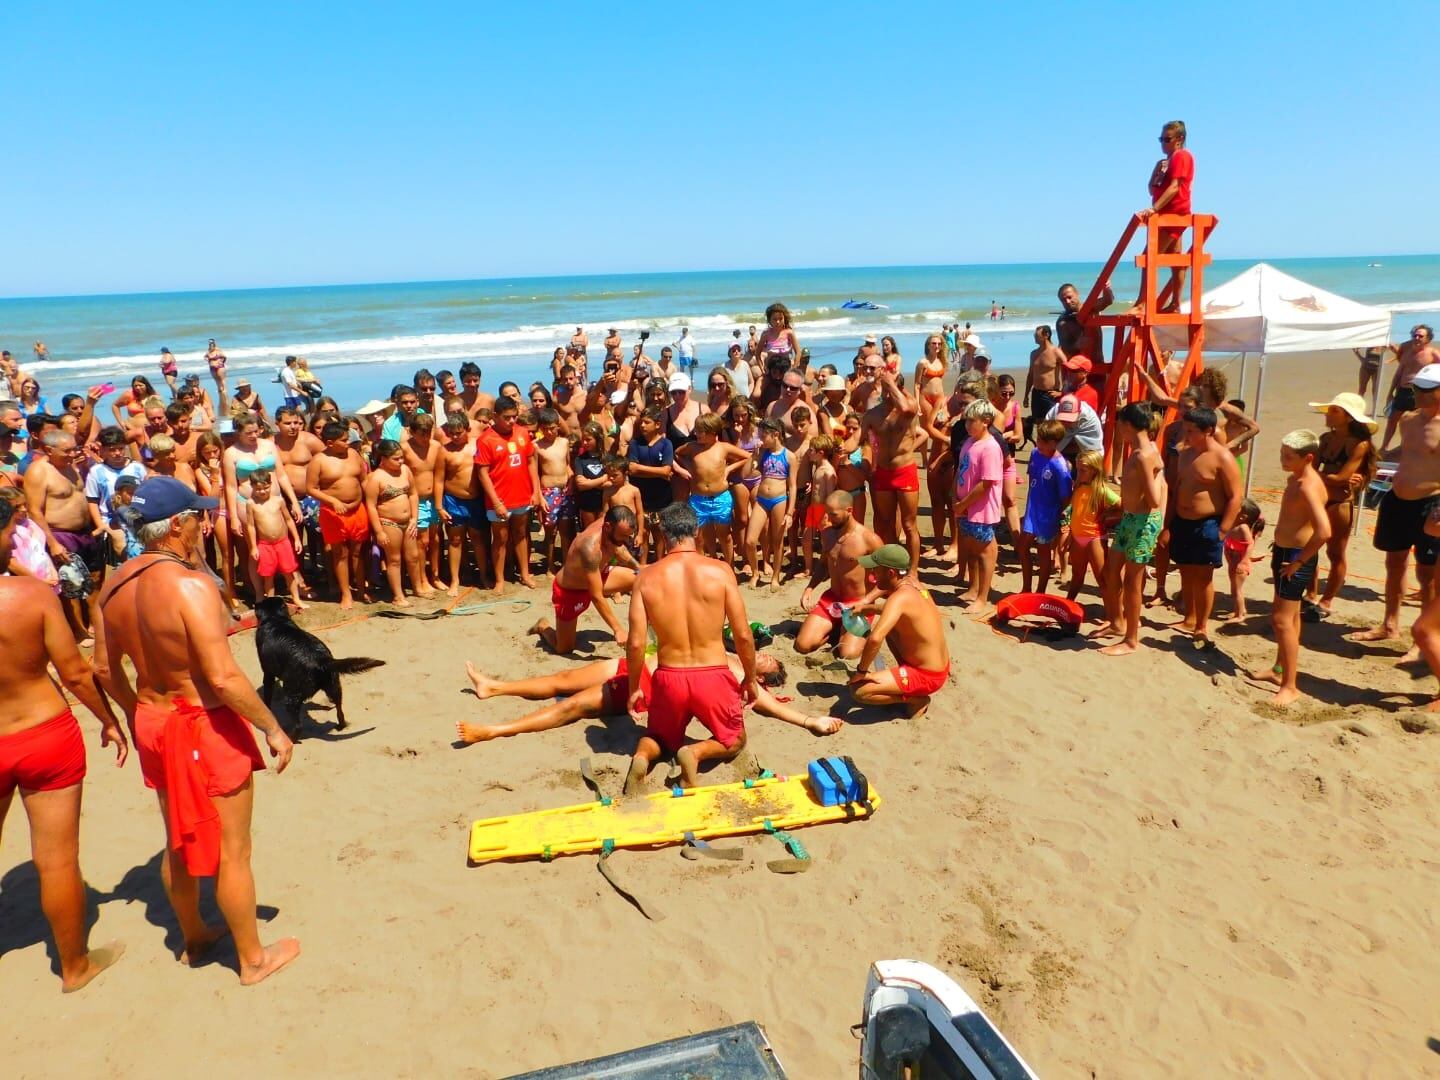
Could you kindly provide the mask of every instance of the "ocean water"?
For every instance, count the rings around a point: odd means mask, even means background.
[[[971,322],[1001,369],[1024,369],[1036,324],[1055,321],[1057,286],[1069,280],[1087,292],[1099,264],[1005,264],[996,265],[740,271],[532,278],[0,300],[0,340],[42,384],[42,393],[53,399],[107,380],[121,386],[138,372],[159,385],[158,352],[165,345],[177,356],[182,374],[195,370],[211,385],[203,357],[207,339],[214,336],[228,357],[230,381],[245,373],[271,404],[279,398],[272,381],[286,353],[305,355],[328,391],[346,408],[382,396],[421,367],[456,370],[467,359],[481,365],[488,391],[507,378],[522,384],[547,376],[550,354],[582,324],[590,335],[592,366],[607,327],[620,329],[628,351],[642,328],[652,331],[647,350],[652,357],[689,325],[701,367],[722,362],[733,331],[762,323],[764,306],[777,299],[790,307],[801,344],[811,349],[814,364],[833,362],[845,369],[865,333],[892,334],[908,363],[918,357],[925,334],[949,321]],[[1301,279],[1353,299],[1392,307],[1397,339],[1426,314],[1440,312],[1440,255],[1270,261]],[[1216,260],[1206,279],[1216,285],[1249,267],[1251,260]],[[1123,265],[1114,282],[1118,298],[1133,296],[1138,285],[1135,270]],[[50,363],[33,363],[31,344],[38,339],[48,344]],[[852,298],[885,306],[871,311],[842,308]],[[991,301],[1006,307],[1005,320],[990,319]]]

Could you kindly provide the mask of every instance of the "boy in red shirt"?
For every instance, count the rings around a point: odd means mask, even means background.
[[[529,513],[532,507],[543,507],[534,443],[527,428],[514,422],[520,405],[513,397],[503,397],[496,402],[492,426],[479,435],[476,445],[475,463],[479,486],[485,497],[491,532],[492,564],[496,593],[504,592],[506,553],[514,551],[521,583],[526,589],[535,587],[529,564]]]
[[[1155,164],[1147,187],[1153,204],[1138,213],[1142,221],[1154,214],[1191,214],[1191,190],[1195,169],[1193,157],[1186,147],[1186,129],[1183,121],[1172,121],[1164,125],[1159,140],[1166,157]],[[1184,228],[1168,227],[1160,230],[1158,250],[1164,254],[1179,251]],[[1186,275],[1185,268],[1175,266],[1172,270],[1173,297],[1164,310],[1175,311],[1179,308]]]
[[[1074,395],[1079,401],[1089,404],[1092,409],[1098,416],[1101,412],[1098,388],[1088,383],[1088,378],[1093,369],[1091,359],[1082,355],[1077,355],[1064,360],[1066,393]]]

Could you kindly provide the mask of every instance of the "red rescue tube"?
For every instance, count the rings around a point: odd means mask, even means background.
[[[994,619],[996,623],[1003,625],[1016,618],[1034,616],[1051,619],[1063,628],[1074,631],[1079,629],[1084,620],[1083,608],[1076,602],[1060,596],[1041,593],[1021,593],[1005,597],[998,603]]]

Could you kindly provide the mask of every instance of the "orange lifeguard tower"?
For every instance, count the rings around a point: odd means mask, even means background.
[[[1136,365],[1158,375],[1163,385],[1165,365],[1154,328],[1161,326],[1186,327],[1187,351],[1178,381],[1168,389],[1176,397],[1203,368],[1204,316],[1202,301],[1204,268],[1212,261],[1204,246],[1219,220],[1212,214],[1159,214],[1133,216],[1078,312],[1077,319],[1085,329],[1100,329],[1103,346],[1103,328],[1114,327],[1109,371],[1100,395],[1107,469],[1111,466],[1115,419],[1122,382],[1128,385],[1126,401],[1144,400],[1149,394],[1142,379],[1126,377]],[[1139,230],[1144,230],[1145,247],[1134,259],[1141,272],[1141,288],[1137,308],[1117,314],[1103,314],[1096,308],[1120,261]],[[1172,281],[1160,286],[1161,272],[1178,268],[1187,269],[1188,312],[1178,310],[1185,297],[1176,297]],[[1183,228],[1182,250],[1165,254],[1158,249],[1161,231]],[[1169,409],[1164,422],[1171,423],[1176,409]]]

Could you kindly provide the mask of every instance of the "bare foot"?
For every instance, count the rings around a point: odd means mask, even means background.
[[[1395,662],[1395,666],[1403,666],[1421,662],[1422,656],[1418,646],[1412,645],[1410,649],[1401,657]]]
[[[80,991],[106,969],[115,964],[125,952],[125,945],[119,941],[113,941],[104,946],[89,949],[86,958],[86,966],[80,973],[72,977],[62,977],[62,993],[68,994]]]
[[[473,744],[490,740],[496,737],[493,729],[483,725],[475,725],[463,722],[457,722],[456,729],[458,737],[467,744]]]
[[[1158,593],[1144,601],[1144,607],[1155,607],[1167,605],[1169,601],[1167,596],[1162,593]]]
[[[925,696],[912,701],[908,701],[904,703],[904,708],[906,716],[913,719],[923,717],[928,710],[931,700],[930,696]]]
[[[528,575],[523,575],[520,579],[521,586],[527,589],[534,589],[536,585],[534,578]]]
[[[1333,609],[1333,600],[1322,599],[1317,602],[1317,606],[1323,611],[1327,613],[1332,613]]]
[[[541,617],[525,632],[529,635],[535,635],[543,638],[546,636],[546,632],[552,629],[547,619]]]
[[[1304,696],[1295,688],[1281,687],[1274,696],[1273,702],[1276,706],[1285,707],[1290,705],[1300,700]]]
[[[466,672],[471,682],[477,699],[484,700],[494,695],[498,680],[493,679],[479,672],[474,666],[472,662],[466,661]]]
[[[342,594],[338,605],[341,610],[351,610],[354,606],[354,600],[351,594],[347,592]]]
[[[959,555],[958,550],[952,548],[946,551],[941,558],[941,562],[948,565],[958,565],[959,561]]]
[[[977,602],[967,609],[967,614],[976,621],[982,621],[987,620],[993,616],[996,610],[993,604],[987,602]]]
[[[1100,640],[1114,638],[1123,638],[1125,635],[1125,627],[1119,625],[1107,623],[1098,627],[1087,636],[1091,640]]]
[[[1170,624],[1170,628],[1189,635],[1194,635],[1196,628],[1195,621],[1188,617],[1176,623]]]
[[[769,586],[770,593],[778,593],[781,588],[781,579],[777,576],[772,576]]]
[[[1110,656],[1121,656],[1133,654],[1138,651],[1138,646],[1133,645],[1126,641],[1121,641],[1104,647],[1098,651],[1101,655]]]
[[[1243,622],[1248,617],[1247,613],[1236,611],[1224,617],[1219,621],[1226,624]]]
[[[186,942],[178,961],[186,966],[195,966],[213,947],[217,942],[228,936],[230,932],[228,926],[223,924],[216,926],[207,926],[203,934],[193,942]]]
[[[1249,669],[1246,673],[1248,678],[1254,681],[1279,686],[1282,681],[1281,675],[1277,673],[1272,669]]]
[[[805,721],[805,728],[815,734],[824,736],[834,734],[843,726],[843,719],[831,716],[806,716]]]
[[[291,598],[290,605],[294,610],[301,611],[308,610],[308,605],[301,600],[300,597],[296,596]]]
[[[262,962],[255,966],[246,965],[242,960],[240,981],[242,986],[253,986],[274,974],[298,957],[301,951],[298,939],[292,938],[284,938],[264,948]]]
[[[453,598],[459,597],[460,591],[458,580],[446,589],[446,595]]]
[[[623,788],[623,794],[628,795],[634,794],[641,790],[648,776],[649,768],[649,763],[639,758],[633,760],[628,772]]]
[[[436,590],[428,586],[423,589],[416,589],[415,594],[418,597],[425,599],[433,598],[436,594]]]
[[[401,607],[407,607],[412,606],[411,601],[402,594],[399,598],[394,599],[392,602],[394,606]]]
[[[1398,640],[1400,636],[1398,630],[1388,628],[1383,625],[1357,632],[1348,636],[1347,640],[1358,642],[1373,642],[1393,640]]]

